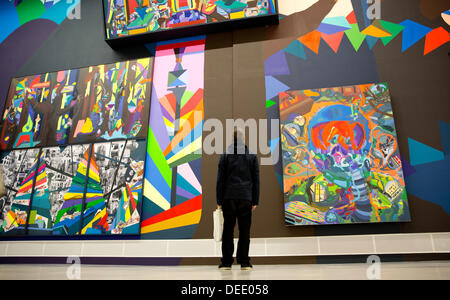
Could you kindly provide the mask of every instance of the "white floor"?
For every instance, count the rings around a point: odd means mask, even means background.
[[[78,273],[81,280],[109,279],[130,279],[137,280],[141,279],[156,280],[303,280],[307,279],[314,280],[333,280],[337,279],[366,280],[369,276],[375,279],[395,280],[400,279],[446,280],[450,279],[450,261],[435,261],[431,262],[417,262],[383,263],[379,266],[372,266],[369,270],[369,265],[363,264],[332,264],[326,265],[322,264],[312,265],[256,265],[252,271],[241,271],[239,266],[233,266],[233,271],[219,271],[216,266],[188,266],[166,267],[144,266],[113,266],[81,265],[79,271],[70,265],[0,265],[0,280],[9,279],[69,279],[68,275],[76,278]]]

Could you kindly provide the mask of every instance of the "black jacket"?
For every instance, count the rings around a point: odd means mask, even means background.
[[[224,201],[231,199],[239,199],[251,201],[252,205],[259,205],[259,190],[260,186],[258,156],[254,154],[250,154],[246,145],[242,143],[236,142],[230,146],[225,153],[221,155],[219,163],[216,190],[217,204],[222,205]]]

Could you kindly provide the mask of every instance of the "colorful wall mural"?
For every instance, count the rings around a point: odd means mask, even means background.
[[[410,217],[400,156],[389,93],[388,84],[368,84],[354,86],[298,91],[288,91],[280,93],[280,115],[286,221],[287,225],[304,225],[409,221]]]
[[[116,38],[177,28],[238,19],[244,19],[249,17],[260,16],[276,13],[276,1],[272,0],[160,0],[105,0],[104,2],[106,35],[108,39]]]

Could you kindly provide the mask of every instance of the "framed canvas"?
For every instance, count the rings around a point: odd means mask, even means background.
[[[285,201],[285,220],[287,225],[313,225],[393,222],[410,221],[410,216],[402,167],[388,85],[384,83],[376,83],[342,87],[283,92],[279,94],[279,105],[280,113],[284,195]]]

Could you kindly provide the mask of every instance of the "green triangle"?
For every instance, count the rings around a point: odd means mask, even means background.
[[[351,29],[344,31],[355,50],[356,51],[358,51],[364,41],[366,37],[366,35],[361,33],[359,29],[358,24],[351,24]]]
[[[168,86],[169,86],[178,78],[170,72],[169,71],[168,82]]]
[[[271,100],[267,100],[266,103],[266,108],[268,108],[276,104],[277,103]]]
[[[380,22],[383,28],[388,31],[393,35],[389,37],[387,37],[381,38],[381,40],[384,46],[385,46],[393,40],[397,35],[403,31],[404,27],[404,26],[397,24],[381,20],[380,21]]]

